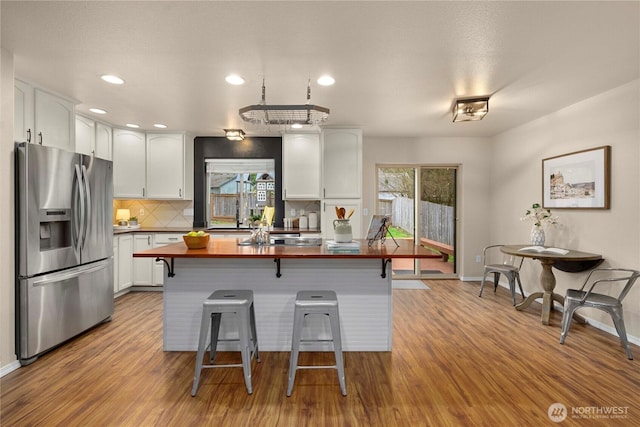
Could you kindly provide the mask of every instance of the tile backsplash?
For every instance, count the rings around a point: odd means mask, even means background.
[[[141,227],[192,227],[193,223],[193,201],[174,201],[152,200],[119,200],[115,199],[113,203],[113,208],[114,218],[117,209],[129,209],[131,216],[136,216]]]

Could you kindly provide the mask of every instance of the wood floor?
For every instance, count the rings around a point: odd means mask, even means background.
[[[488,290],[478,299],[479,284],[448,280],[428,281],[429,290],[394,290],[394,352],[345,353],[348,396],[341,396],[334,370],[299,370],[292,397],[286,398],[288,352],[262,352],[262,361],[253,367],[253,395],[247,395],[240,369],[204,370],[196,398],[191,396],[195,352],[162,352],[161,293],[131,293],[118,299],[113,319],[32,363],[1,378],[1,426],[16,426],[276,426],[533,426],[554,425],[623,426],[640,425],[640,348],[631,346],[637,359],[629,362],[617,338],[587,326],[574,324],[565,345],[558,344],[560,313],[552,313],[552,326],[542,326],[537,304],[522,312],[514,310],[504,288],[495,294]],[[553,403],[562,403],[568,410],[566,421],[555,425],[547,412]],[[304,353],[305,362],[332,361],[331,353]],[[230,360],[237,355],[225,352],[224,357]]]

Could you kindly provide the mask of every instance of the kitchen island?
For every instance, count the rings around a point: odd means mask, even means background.
[[[295,296],[298,290],[334,290],[338,295],[344,351],[392,351],[392,308],[391,261],[397,258],[427,258],[433,256],[432,252],[407,240],[387,241],[383,244],[376,242],[369,248],[367,240],[358,240],[361,249],[356,253],[338,253],[330,251],[326,246],[255,245],[239,246],[241,239],[222,238],[210,240],[205,249],[188,249],[183,242],[135,253],[133,257],[151,257],[165,260],[165,280],[163,298],[163,350],[168,351],[196,351],[203,301],[216,289],[250,289],[254,291],[257,331],[261,351],[290,351]],[[329,326],[324,316],[311,316],[305,320],[310,338],[326,338],[330,337]],[[221,338],[233,337],[235,329],[223,315]],[[304,348],[311,350],[330,350],[330,343],[314,343]]]

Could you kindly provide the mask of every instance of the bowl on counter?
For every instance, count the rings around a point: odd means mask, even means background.
[[[206,234],[202,236],[193,236],[183,235],[184,242],[189,249],[199,249],[206,248],[209,242],[210,236],[209,234]]]

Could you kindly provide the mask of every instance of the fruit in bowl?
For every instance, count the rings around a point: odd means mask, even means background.
[[[183,239],[185,243],[189,249],[198,249],[207,248],[210,236],[202,230],[199,231],[192,231],[185,235],[183,235]]]

